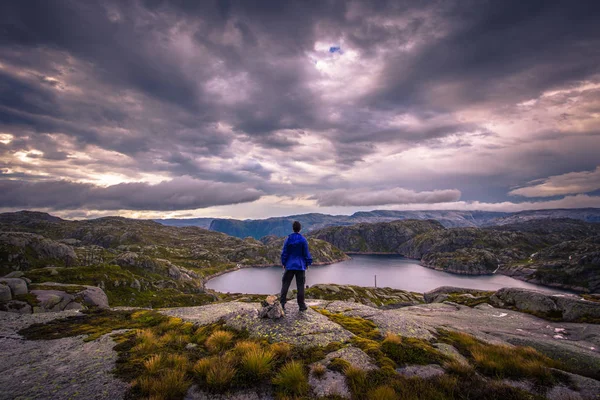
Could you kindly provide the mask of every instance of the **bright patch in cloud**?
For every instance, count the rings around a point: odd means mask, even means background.
[[[579,194],[591,192],[600,189],[600,166],[593,171],[572,172],[570,173],[554,176],[544,179],[531,182],[532,185],[512,190],[509,194],[514,195],[528,197],[550,197],[559,195],[574,194]]]

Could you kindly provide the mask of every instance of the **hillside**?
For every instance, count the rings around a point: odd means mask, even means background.
[[[309,236],[319,239],[324,240],[330,243],[348,253],[398,253],[402,244],[416,236],[431,231],[443,231],[444,227],[439,222],[432,220],[405,220],[400,221],[373,223],[361,223],[346,227],[338,226],[325,228],[311,232]]]
[[[276,241],[267,245],[250,238],[244,240],[196,227],[170,227],[151,221],[111,217],[82,221],[68,221],[42,213],[30,212],[0,214],[0,276],[17,271],[36,284],[47,281],[99,286],[105,290],[112,305],[166,305],[196,303],[208,300],[208,295],[195,295],[203,292],[203,283],[206,277],[238,267],[261,265],[278,265],[282,241]],[[329,263],[345,259],[346,255],[326,242],[314,239],[309,243],[316,263]]]
[[[520,223],[482,228],[443,228],[439,223],[432,221],[398,221],[389,223],[359,224],[348,227],[327,228],[313,232],[312,236],[328,241],[345,252],[389,252],[420,260],[423,266],[454,273],[474,275],[500,273],[540,284],[596,293],[600,291],[600,225],[571,219],[535,219]]]

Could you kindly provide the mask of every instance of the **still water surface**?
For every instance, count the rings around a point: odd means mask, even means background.
[[[423,267],[419,265],[417,261],[398,256],[366,255],[356,255],[349,260],[325,266],[310,267],[306,274],[306,285],[312,285],[322,283],[348,284],[362,286],[374,286],[374,276],[377,275],[377,287],[388,287],[418,292],[425,292],[441,286],[453,286],[486,290],[495,290],[505,287],[515,287],[536,289],[552,292],[561,292],[557,290],[521,281],[502,275],[470,276],[452,274]],[[277,293],[281,288],[282,267],[270,267],[268,268],[246,268],[221,275],[207,282],[206,287],[221,292],[265,294]],[[295,288],[294,281],[289,289]]]

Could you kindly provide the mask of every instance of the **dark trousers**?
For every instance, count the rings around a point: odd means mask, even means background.
[[[306,309],[305,298],[305,270],[288,270],[286,269],[283,275],[282,280],[282,286],[280,298],[280,302],[283,307],[286,303],[287,297],[287,293],[292,280],[295,276],[296,280],[297,290],[297,299],[300,309]]]

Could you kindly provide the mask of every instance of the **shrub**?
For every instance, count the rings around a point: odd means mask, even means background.
[[[212,333],[208,338],[205,343],[208,350],[214,353],[220,352],[225,350],[230,347],[232,343],[233,335],[231,332],[218,330]]]
[[[396,400],[397,398],[396,391],[395,393],[394,389],[388,386],[380,386],[372,390],[367,393],[367,400]]]
[[[319,379],[323,378],[326,372],[326,368],[323,364],[317,363],[313,365],[311,369],[311,373],[314,374],[312,375]]]
[[[306,375],[302,364],[296,361],[290,361],[283,366],[273,380],[273,383],[278,387],[279,391],[286,394],[303,396],[308,392],[309,387]]]
[[[249,377],[259,379],[266,377],[270,373],[274,355],[270,351],[266,351],[259,348],[248,351],[242,358],[240,365],[242,369]]]

